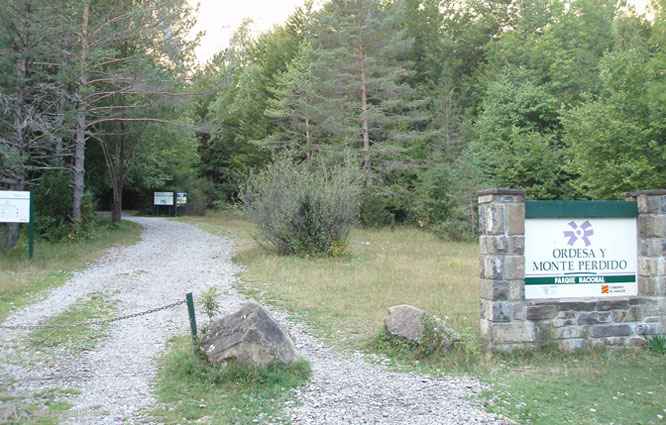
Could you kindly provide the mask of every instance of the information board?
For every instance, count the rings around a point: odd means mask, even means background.
[[[0,222],[11,223],[30,223],[30,192],[26,191],[0,191]]]
[[[176,196],[176,201],[177,205],[183,205],[187,204],[187,193],[177,193]]]
[[[548,298],[623,296],[637,295],[637,230],[635,218],[530,218],[525,220],[525,299]]]
[[[174,204],[173,196],[173,192],[154,192],[154,205],[169,205],[169,206]]]

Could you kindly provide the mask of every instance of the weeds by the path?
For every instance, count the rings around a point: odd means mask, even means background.
[[[35,330],[28,335],[28,340],[31,345],[42,350],[53,348],[65,348],[71,354],[78,355],[82,352],[94,349],[100,339],[104,337],[107,325],[98,325],[93,327],[89,326],[82,326],[62,328],[43,329]],[[45,324],[50,325],[66,325],[82,323],[94,320],[110,318],[116,311],[116,302],[105,293],[96,292],[76,301],[60,314],[48,320]]]
[[[0,388],[0,401],[4,407],[0,407],[0,423],[8,425],[55,425],[59,424],[63,412],[71,408],[71,405],[62,399],[80,393],[76,390],[55,388],[29,396],[18,396],[9,394],[6,390]]]
[[[168,424],[193,423],[200,421],[209,424],[232,424],[281,423],[281,408],[285,402],[293,398],[293,394],[290,390],[306,383],[310,375],[310,368],[306,360],[285,368],[275,365],[266,369],[233,365],[222,367],[212,365],[201,355],[195,355],[189,337],[174,338],[172,350],[161,359],[157,384],[155,389],[159,405],[153,412],[153,417],[161,423]]]

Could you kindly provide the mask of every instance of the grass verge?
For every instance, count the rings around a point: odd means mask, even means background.
[[[112,231],[98,232],[94,239],[90,239],[58,243],[52,243],[41,241],[36,242],[34,257],[32,261],[28,259],[27,248],[21,246],[12,250],[0,249],[0,322],[4,319],[12,309],[26,305],[39,299],[38,294],[60,285],[70,278],[72,271],[80,270],[100,255],[108,248],[113,245],[127,245],[135,243],[140,239],[140,225],[128,221],[124,221]]]
[[[505,415],[519,422],[535,424],[662,423],[666,412],[666,357],[656,351],[586,351],[570,354],[549,348],[535,352],[517,352],[506,354],[491,354],[482,349],[484,345],[480,336],[478,304],[478,245],[444,242],[426,233],[410,228],[399,228],[394,231],[354,229],[350,239],[351,254],[336,261],[277,256],[260,248],[251,238],[256,228],[231,211],[215,211],[204,217],[183,218],[210,232],[241,239],[234,259],[245,267],[242,278],[245,291],[264,302],[275,304],[305,318],[323,335],[343,348],[364,349],[387,356],[394,367],[433,374],[464,373],[494,384],[493,389],[481,395],[488,410]],[[418,349],[402,341],[391,340],[382,335],[383,318],[389,305],[411,304],[443,319],[461,333],[463,342],[448,353],[441,353],[425,358],[420,357]]]
[[[55,425],[60,423],[62,413],[70,409],[71,405],[62,399],[79,393],[79,390],[54,388],[43,392],[33,394],[31,397],[19,396],[13,396],[0,389],[0,419],[0,423],[10,425]]]
[[[573,424],[663,424],[666,413],[666,362],[664,357],[643,351],[608,351],[590,350],[569,354],[553,350],[537,353],[527,353],[498,356],[488,374],[481,375],[494,385],[493,390],[482,394],[489,411],[499,413],[523,423],[548,425]]]
[[[289,390],[305,384],[308,380],[311,372],[308,362],[302,361],[289,367],[272,366],[266,369],[231,365],[224,367],[212,366],[203,356],[194,354],[190,339],[186,337],[174,338],[172,350],[161,359],[155,391],[159,405],[152,413],[153,418],[163,424],[175,424],[196,422],[210,424],[224,424],[281,423],[280,408],[293,397]]]
[[[41,349],[59,347],[66,347],[71,354],[77,355],[84,351],[92,350],[100,339],[104,337],[106,325],[93,326],[84,326],[35,330],[28,335],[28,340],[32,345]],[[67,325],[112,317],[116,310],[116,302],[103,293],[92,293],[87,297],[79,300],[70,306],[63,312],[49,320],[46,324],[55,325]]]

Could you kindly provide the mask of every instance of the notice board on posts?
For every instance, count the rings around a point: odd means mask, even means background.
[[[31,193],[28,191],[0,191],[0,222],[11,223],[30,223],[30,207]]]

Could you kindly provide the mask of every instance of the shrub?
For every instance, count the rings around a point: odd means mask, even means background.
[[[209,321],[209,326],[212,324],[213,318],[220,310],[220,305],[218,299],[220,295],[216,287],[209,287],[207,291],[203,292],[201,296],[200,304],[204,312],[208,317]]]
[[[666,355],[666,335],[655,335],[647,339],[647,346],[648,350],[653,351],[653,352]]]
[[[359,213],[360,184],[357,173],[348,161],[343,165],[329,166],[313,161],[297,163],[285,155],[279,157],[263,171],[251,174],[241,189],[240,196],[248,218],[258,226],[261,232],[260,243],[282,255],[299,255],[330,256],[333,252],[337,255],[345,248],[349,233]]]
[[[367,189],[363,192],[360,210],[360,220],[363,225],[367,227],[380,227],[390,225],[393,219],[393,215],[387,209],[385,200],[381,193],[370,189]]]
[[[54,242],[70,238],[70,233],[72,229],[71,218],[73,190],[72,185],[73,178],[70,172],[62,170],[50,170],[43,173],[40,177],[37,184],[33,190],[34,194],[34,205],[35,211],[34,222],[36,237]],[[95,210],[97,206],[93,194],[87,190],[83,197],[81,207],[80,236],[87,237],[89,233],[93,234],[98,226]]]
[[[70,218],[72,206],[72,198],[73,194],[72,185],[72,173],[62,170],[51,170],[43,173],[40,177],[37,185],[34,190],[34,205],[35,209],[34,226],[37,237],[46,239],[52,241],[57,241],[66,237],[71,231],[71,223]]]

